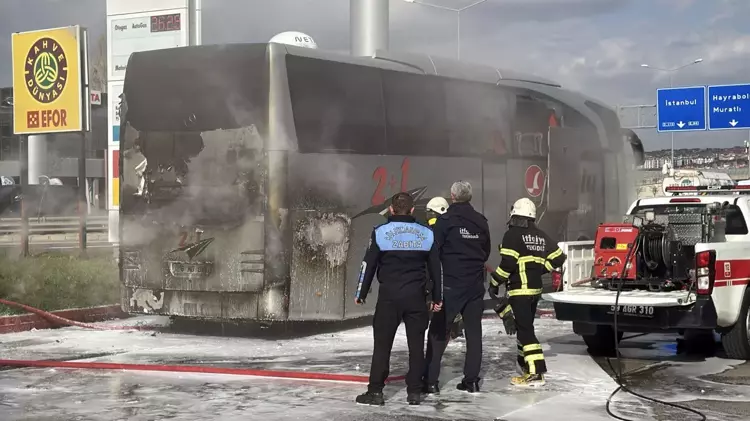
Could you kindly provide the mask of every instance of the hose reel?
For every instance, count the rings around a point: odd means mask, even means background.
[[[640,248],[646,268],[649,272],[654,272],[659,271],[660,267],[667,271],[672,271],[672,253],[681,251],[681,243],[675,241],[675,236],[673,231],[669,225],[653,224],[648,224],[641,228],[642,232]],[[676,250],[672,249],[676,246]]]

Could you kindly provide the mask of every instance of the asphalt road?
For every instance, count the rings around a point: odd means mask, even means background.
[[[703,350],[687,352],[683,347],[682,340],[676,335],[642,335],[621,342],[621,352],[624,358],[621,360],[625,383],[632,390],[650,397],[678,404],[701,412],[710,420],[737,421],[750,419],[750,362],[726,359],[719,341]],[[683,410],[642,401],[652,417],[659,420],[701,420],[700,416]],[[600,367],[615,378],[614,374],[606,358],[594,358]],[[617,360],[611,359],[612,366],[618,371]]]

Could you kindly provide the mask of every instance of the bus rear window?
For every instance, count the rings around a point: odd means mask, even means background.
[[[128,124],[122,152],[121,183],[121,209],[124,214],[139,214],[167,207],[175,214],[190,214],[191,220],[229,220],[247,213],[248,209],[260,204],[260,191],[263,178],[262,166],[262,140],[253,126],[239,129],[206,131],[201,133],[191,132],[137,132]]]

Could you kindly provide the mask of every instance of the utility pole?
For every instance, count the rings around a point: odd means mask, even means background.
[[[387,50],[389,43],[389,2],[386,0],[350,0],[350,34],[351,54],[355,56],[374,56],[378,49]]]

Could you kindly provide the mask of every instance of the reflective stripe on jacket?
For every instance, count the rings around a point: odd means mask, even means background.
[[[512,227],[505,233],[501,244],[498,248],[502,258],[500,264],[490,282],[494,285],[498,285],[504,281],[509,282],[507,287],[509,296],[530,295],[537,295],[542,293],[542,276],[555,268],[561,267],[567,258],[560,248],[541,230],[532,224],[528,228]]]

